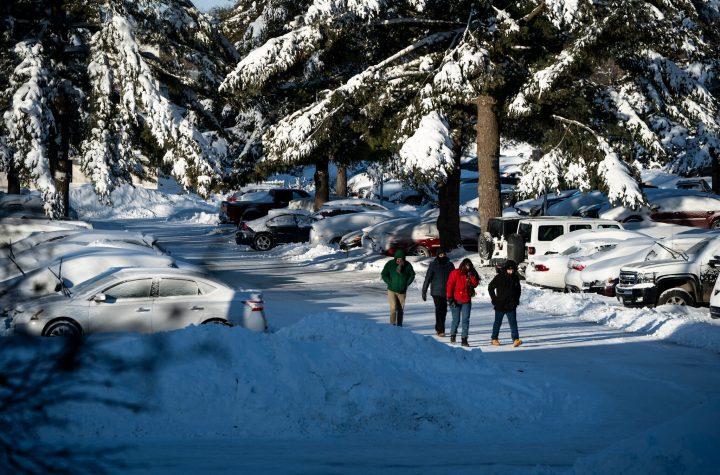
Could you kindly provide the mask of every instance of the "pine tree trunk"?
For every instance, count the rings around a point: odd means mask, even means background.
[[[712,175],[712,191],[716,194],[720,194],[720,154],[715,147],[710,147],[709,154],[711,159]]]
[[[19,177],[16,169],[12,163],[12,159],[7,171],[7,194],[20,194],[21,190],[21,186]]]
[[[315,190],[314,209],[317,212],[323,204],[329,200],[329,174],[328,170],[329,162],[328,158],[321,158],[316,164],[316,171],[314,175]]]
[[[451,250],[457,248],[461,243],[459,228],[459,200],[460,170],[459,166],[460,154],[460,150],[456,150],[455,157],[455,167],[448,175],[446,183],[440,185],[438,191],[439,205],[439,213],[437,224],[441,245],[444,249]],[[460,141],[456,140],[456,147],[459,147]]]
[[[479,213],[482,232],[487,231],[489,218],[501,215],[499,168],[499,129],[494,107],[496,100],[490,96],[480,96],[477,100],[478,111],[477,130],[477,154],[479,178],[478,179]]]
[[[337,173],[335,191],[335,195],[342,197],[347,197],[347,168],[343,165],[339,165],[337,168]]]

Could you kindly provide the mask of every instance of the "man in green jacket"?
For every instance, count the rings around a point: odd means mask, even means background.
[[[406,294],[407,289],[414,279],[415,273],[411,264],[405,260],[405,252],[402,250],[397,250],[394,255],[394,259],[387,262],[383,269],[381,274],[383,281],[387,284],[388,298],[390,309],[390,321],[391,325],[402,326]]]

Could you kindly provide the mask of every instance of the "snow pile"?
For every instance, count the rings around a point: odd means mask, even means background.
[[[662,306],[654,308],[626,308],[619,304],[616,299],[592,294],[560,294],[539,289],[529,286],[524,286],[521,304],[526,305],[533,310],[552,315],[574,315],[583,320],[601,324],[626,331],[645,334],[661,340],[669,341],[693,347],[706,349],[720,353],[720,321],[711,320],[708,309],[677,306]]]
[[[518,381],[516,375],[505,376],[488,365],[481,350],[463,351],[399,328],[335,314],[322,314],[309,317],[274,334],[257,334],[240,328],[198,327],[152,336],[130,335],[96,342],[106,351],[124,358],[162,348],[156,360],[162,362],[153,380],[140,371],[117,381],[115,386],[104,391],[102,396],[146,400],[150,408],[128,419],[126,411],[89,403],[69,405],[66,414],[75,423],[70,430],[82,437],[151,437],[172,434],[178,438],[255,436],[292,438],[336,434],[440,433],[454,435],[475,432],[493,423],[509,428],[521,421],[525,424],[535,422],[542,413],[537,407],[550,401],[546,389]]]
[[[113,190],[110,196],[111,206],[103,204],[95,193],[91,185],[84,185],[71,189],[71,205],[76,211],[80,219],[127,219],[150,218],[169,218],[208,224],[215,224],[208,215],[217,215],[219,207],[219,197],[215,197],[213,202],[208,202],[193,194],[176,195],[129,185],[122,185]]]

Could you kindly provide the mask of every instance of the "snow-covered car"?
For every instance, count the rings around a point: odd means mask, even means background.
[[[584,256],[574,256],[568,261],[565,277],[566,290],[573,292],[594,292],[609,296],[614,296],[617,282],[621,267],[635,261],[644,260],[648,253],[655,244],[655,240],[649,237],[639,237],[625,240],[618,242],[613,246],[604,247],[592,254]]]
[[[701,178],[690,178],[686,179],[681,179],[676,182],[676,188],[679,189],[699,191],[701,192],[710,193],[712,192],[712,188],[705,179]]]
[[[720,253],[720,236],[712,236],[701,240],[684,252],[666,248],[662,250],[673,256],[668,259],[656,259],[649,255],[646,261],[628,265],[621,268],[616,294],[623,304],[628,306],[641,305],[662,305],[666,304],[695,306],[709,303],[711,295],[717,279],[719,268],[710,265]]]
[[[202,272],[200,267],[163,255],[159,255],[152,251],[146,252],[139,252],[135,250],[101,247],[95,247],[67,255],[25,275],[13,278],[4,282],[0,292],[0,296],[4,302],[20,301],[35,298],[70,289],[88,280],[113,268],[135,267],[178,268]]]
[[[371,212],[361,212],[349,214],[344,214],[325,218],[314,223],[311,230],[309,239],[311,244],[315,245],[322,244],[334,244],[339,243],[340,239],[349,232],[356,231],[361,229],[396,217],[400,217],[397,212],[385,211],[373,211]]]
[[[159,244],[156,237],[148,234],[137,232],[106,230],[87,230],[83,228],[74,228],[56,231],[42,232],[34,233],[26,238],[0,248],[0,258],[8,257],[11,253],[17,255],[22,252],[50,242],[69,242],[87,244],[99,241],[118,241],[150,247],[162,253],[168,253]]]
[[[180,269],[162,268],[126,268],[108,272],[86,282],[63,294],[49,296],[16,306],[10,313],[13,331],[17,333],[39,336],[75,336],[105,332],[141,332],[145,333],[175,330],[192,325],[213,323],[240,326],[261,332],[267,330],[262,293],[255,291],[241,291],[230,288],[222,282],[205,275]]]
[[[95,240],[91,242],[67,239],[47,242],[0,260],[0,282],[32,271],[64,256],[81,254],[85,250],[97,248],[107,248],[120,249],[140,253],[150,253],[162,255],[162,252],[147,245],[122,240],[106,239]]]
[[[92,225],[83,221],[63,220],[52,220],[44,218],[2,218],[0,221],[0,244],[8,244],[16,242],[26,238],[34,233],[41,232],[46,232],[62,230],[75,230],[92,229]]]
[[[603,250],[610,250],[617,246],[618,241],[612,240],[594,240],[591,239],[578,242],[558,253],[548,254],[534,257],[533,262],[528,264],[525,270],[526,282],[539,286],[562,290],[566,290],[566,276],[570,260],[577,257],[585,256],[597,253]]]
[[[370,246],[373,251],[392,256],[396,250],[402,249],[409,255],[423,256],[427,257],[436,255],[437,251],[441,246],[436,217],[428,218],[401,218],[397,220],[387,221],[368,230],[363,237],[363,246]],[[459,227],[461,242],[465,249],[472,251],[477,251],[478,239],[480,232],[480,227],[465,220],[461,219]]]
[[[608,203],[600,206],[597,212],[597,216],[607,219],[612,219],[623,222],[651,221],[710,229],[720,228],[720,197],[697,191],[672,189],[648,189],[644,191],[650,207],[643,207],[636,210],[613,206]]]
[[[709,304],[710,316],[714,319],[720,319],[720,279],[718,279],[713,289]],[[716,259],[712,259],[710,263],[711,267],[716,267],[720,266],[720,260]]]
[[[508,245],[508,258],[521,262],[525,260],[532,261],[534,257],[545,254],[552,246],[554,240],[565,234],[581,230],[602,230],[606,229],[617,230],[623,229],[621,224],[611,220],[574,217],[542,216],[543,217],[522,218],[518,224],[518,234],[521,239],[511,240],[512,245]]]
[[[395,179],[390,179],[383,182],[382,191],[382,200],[413,205],[419,205],[423,201],[423,197],[421,193],[408,187],[399,180]],[[366,173],[359,173],[348,179],[347,188],[350,193],[360,198],[375,199],[380,199],[381,191],[370,176]]]
[[[560,202],[576,194],[578,190],[574,189],[569,190],[564,190],[554,193],[550,193],[537,198],[519,201],[514,204],[511,208],[507,208],[503,210],[503,215],[510,214],[514,214],[522,216],[537,216],[543,213],[543,208],[548,208],[555,204]]]
[[[260,251],[267,251],[279,244],[305,242],[309,241],[311,228],[318,218],[309,215],[307,211],[283,209],[284,210],[272,210],[266,216],[247,222],[241,221],[236,232],[235,239],[237,244],[250,246],[254,249]]]

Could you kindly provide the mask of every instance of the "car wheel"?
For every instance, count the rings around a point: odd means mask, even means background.
[[[263,251],[267,251],[271,249],[274,245],[272,237],[268,234],[262,233],[264,234],[259,234],[255,236],[253,242],[253,246],[256,250]]]
[[[692,296],[685,290],[680,288],[672,288],[661,293],[661,294],[658,300],[658,305],[675,305],[694,306],[694,300]]]
[[[478,235],[478,253],[480,258],[484,260],[490,260],[492,256],[494,249],[494,245],[492,237],[489,233],[482,233]]]
[[[82,336],[82,332],[80,328],[76,323],[66,320],[60,320],[51,322],[47,325],[43,332],[43,336],[52,337],[68,337],[73,338]]]
[[[232,324],[226,320],[220,319],[214,318],[216,319],[210,319],[203,322],[201,323],[204,324],[212,324],[226,326],[231,328]]]
[[[431,257],[431,253],[429,249],[427,247],[423,246],[415,246],[410,253],[410,255],[424,257]]]
[[[713,221],[710,226],[710,229],[720,229],[720,219],[717,219]]]

